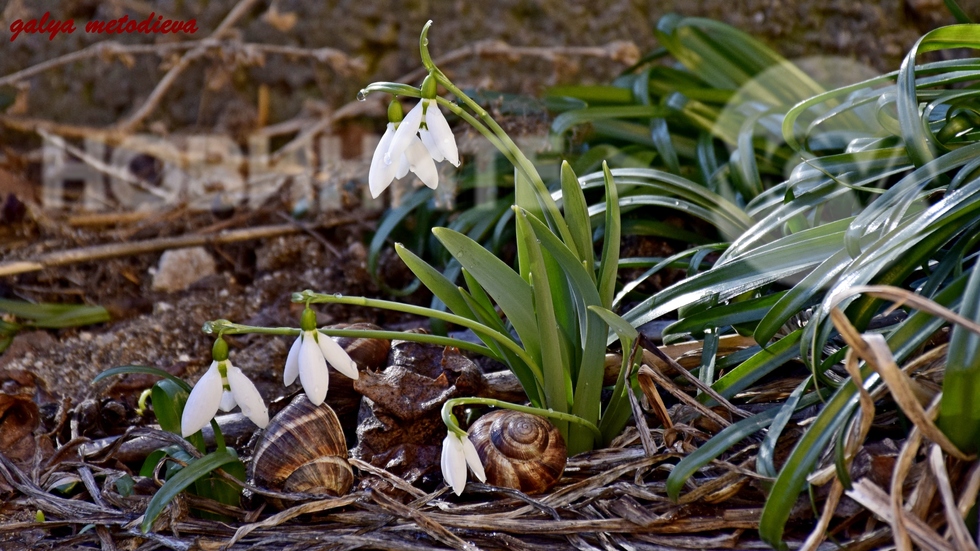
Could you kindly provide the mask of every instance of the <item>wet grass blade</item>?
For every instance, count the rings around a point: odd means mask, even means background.
[[[977,398],[980,394],[980,336],[958,324],[953,326],[950,337],[940,410],[939,426],[957,447],[967,453],[975,453],[980,447],[980,402]],[[962,316],[973,321],[980,321],[980,268],[974,264],[963,295],[962,307],[959,312]]]
[[[621,234],[619,204],[617,186],[608,167],[604,162],[603,171],[606,192],[605,199],[606,207],[602,255],[600,261],[598,284],[599,297],[602,305],[607,308],[611,308],[615,292],[615,287],[618,274],[619,251],[621,246],[620,239]]]
[[[588,267],[594,280],[595,275],[591,268],[594,264],[594,256],[592,236],[592,228],[588,211],[588,206],[577,176],[567,161],[563,161],[560,170],[560,176],[562,192],[563,213],[573,238],[575,251],[584,266]]]

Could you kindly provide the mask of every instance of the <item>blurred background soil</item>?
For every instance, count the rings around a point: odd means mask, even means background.
[[[418,68],[418,33],[426,20],[433,19],[432,49],[435,56],[484,40],[499,40],[514,46],[594,46],[629,40],[644,54],[656,46],[653,28],[660,17],[669,12],[718,19],[756,37],[790,59],[819,54],[852,58],[881,72],[897,69],[903,55],[924,31],[953,22],[941,0],[877,0],[858,2],[843,0],[703,0],[660,2],[647,1],[509,0],[490,2],[438,1],[401,2],[276,0],[258,3],[234,29],[243,43],[264,43],[311,48],[331,47],[356,59],[359,67],[338,71],[327,64],[310,61],[285,63],[271,55],[261,64],[241,68],[219,59],[197,64],[188,71],[164,101],[156,118],[171,129],[204,128],[239,134],[255,121],[256,88],[265,83],[271,90],[269,124],[295,117],[310,100],[335,108],[353,99],[364,83],[391,79]],[[142,19],[151,12],[173,19],[196,19],[199,30],[193,37],[174,35],[112,35],[119,43],[163,42],[206,38],[232,8],[236,0],[6,0],[0,3],[0,36],[4,36],[0,67],[1,76],[105,40],[105,36],[86,34],[77,23],[118,18],[125,14]],[[104,126],[119,120],[143,101],[162,76],[168,61],[150,55],[104,63],[89,59],[31,78],[27,110],[31,115],[64,123]],[[546,59],[528,57],[491,61],[466,59],[448,68],[451,77],[462,86],[531,95],[553,84],[607,82],[624,67],[603,59]],[[74,18],[79,31],[50,40],[44,35],[21,35],[11,44],[9,26],[15,19],[39,18],[46,11],[59,20]],[[976,13],[980,2],[969,0],[960,3],[966,13]]]

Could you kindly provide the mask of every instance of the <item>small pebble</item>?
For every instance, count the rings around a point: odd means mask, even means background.
[[[152,281],[152,289],[156,291],[173,292],[185,290],[200,279],[216,274],[216,264],[212,256],[202,247],[194,247],[185,249],[169,250],[162,254]]]

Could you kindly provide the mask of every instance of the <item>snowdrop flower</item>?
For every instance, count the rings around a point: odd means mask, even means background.
[[[377,198],[395,178],[402,178],[412,171],[430,188],[435,189],[438,184],[438,174],[434,162],[448,161],[455,166],[459,166],[458,151],[453,133],[435,100],[436,85],[434,76],[430,75],[424,80],[422,88],[422,99],[403,119],[401,104],[396,100],[389,105],[389,122],[385,132],[374,153],[369,173],[369,187],[373,197]]]
[[[263,429],[269,422],[268,410],[261,396],[254,385],[239,368],[231,364],[228,358],[227,344],[219,337],[213,348],[213,360],[208,370],[198,381],[192,390],[185,404],[181,419],[181,431],[183,436],[187,437],[199,431],[210,422],[219,409],[228,412],[237,405],[241,407],[242,413]]]
[[[467,466],[481,482],[485,482],[486,478],[482,463],[475,447],[465,434],[457,434],[451,430],[443,442],[441,458],[441,468],[446,484],[450,486],[457,495],[461,495],[467,481]]]
[[[328,363],[343,374],[353,379],[358,379],[357,365],[340,345],[330,337],[316,331],[316,319],[315,312],[308,308],[303,311],[301,322],[302,333],[294,342],[288,354],[284,371],[284,384],[288,386],[294,382],[298,376],[310,402],[318,406],[324,401],[328,388],[329,380]]]

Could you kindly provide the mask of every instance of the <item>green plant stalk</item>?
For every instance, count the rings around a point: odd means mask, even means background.
[[[432,23],[431,19],[424,26],[420,36],[420,54],[423,65],[430,73],[434,75],[439,83],[471,109],[486,126],[500,141],[493,144],[512,161],[515,167],[526,175],[537,193],[538,201],[542,203],[549,226],[560,235],[563,241],[568,244],[574,244],[573,236],[560,214],[557,205],[552,198],[539,174],[531,162],[509,136],[489,114],[489,113],[448,79],[434,63],[428,51],[428,40],[427,35]],[[518,205],[527,209],[531,205]]]
[[[387,339],[398,339],[442,346],[450,346],[471,351],[499,361],[503,361],[493,351],[488,348],[475,343],[443,336],[424,334],[408,333],[397,331],[374,330],[336,329],[317,328],[317,331],[325,335],[333,337],[370,338]],[[301,333],[301,329],[283,327],[275,328],[252,326],[234,323],[227,320],[218,320],[207,323],[215,327],[220,323],[221,333],[229,335],[244,334],[257,334],[291,336],[296,336]]]
[[[517,411],[540,416],[569,423],[577,424],[591,431],[597,440],[602,440],[602,434],[595,425],[580,417],[567,413],[557,412],[552,409],[545,409],[526,406],[489,398],[462,397],[450,399],[446,401],[441,411],[442,418],[448,429],[458,434],[466,434],[458,426],[452,413],[452,409],[457,406],[471,404],[484,405]]]
[[[543,380],[540,366],[511,338],[470,319],[434,309],[405,304],[391,301],[361,297],[350,297],[316,293],[308,290],[293,295],[293,302],[313,303],[344,304],[379,308],[422,316],[435,318],[462,326],[489,337],[506,347],[525,362],[534,373],[539,382]],[[420,342],[433,342],[434,335],[425,335],[394,332],[383,332],[390,335],[397,334],[398,338]],[[467,349],[478,348],[481,354],[485,353],[492,358],[496,357],[488,348],[469,343]],[[454,340],[454,342],[463,343],[466,341]],[[339,333],[348,330],[335,330]],[[371,332],[376,334],[381,332]]]

